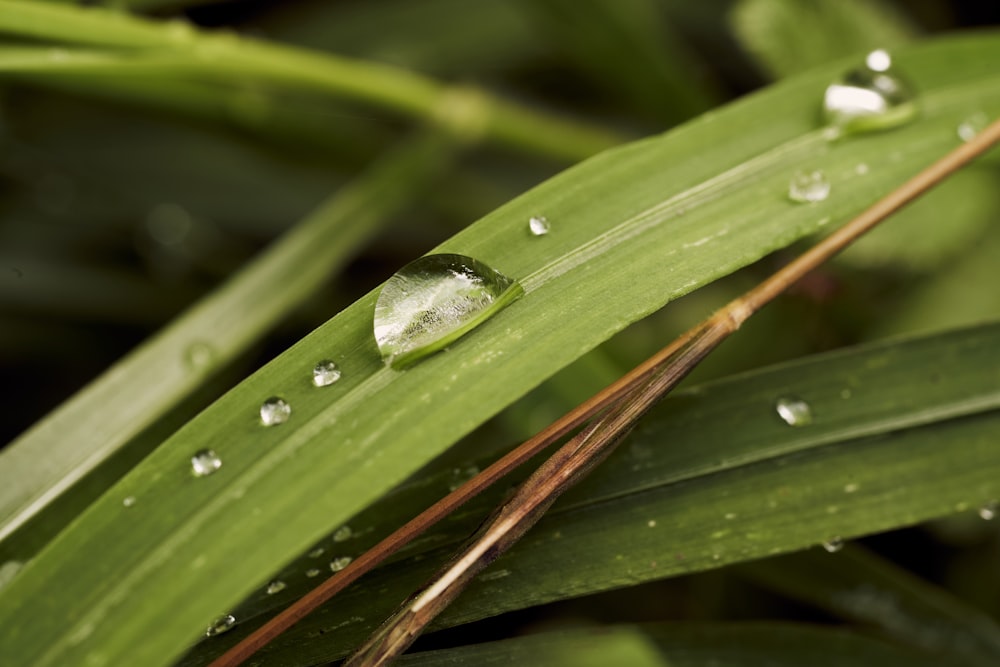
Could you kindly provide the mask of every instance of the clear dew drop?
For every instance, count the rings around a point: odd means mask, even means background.
[[[980,518],[987,521],[990,521],[996,518],[1000,505],[997,501],[991,501],[979,507],[977,511]]]
[[[267,586],[265,590],[268,595],[273,595],[278,593],[284,590],[288,586],[285,582],[281,580],[272,580]]]
[[[789,183],[788,196],[791,201],[798,203],[814,203],[824,201],[829,195],[831,187],[830,182],[822,171],[816,170],[814,171],[798,171],[794,173]]]
[[[218,455],[211,449],[205,449],[199,451],[192,456],[191,461],[192,471],[195,476],[202,477],[210,475],[217,471],[222,466],[222,462]]]
[[[306,577],[311,578],[315,578],[320,574],[320,570],[317,568],[309,568],[305,573]]]
[[[338,572],[344,569],[351,563],[353,559],[347,556],[344,556],[333,559],[329,564],[330,570],[333,572]]]
[[[335,531],[332,538],[334,542],[342,542],[347,540],[352,537],[353,532],[350,526],[346,525]]]
[[[311,558],[318,558],[324,554],[325,550],[323,547],[316,547],[309,552],[308,555]]]
[[[264,426],[272,426],[284,423],[289,419],[292,410],[290,404],[280,397],[275,396],[269,398],[263,402],[260,408],[260,419]]]
[[[965,119],[957,126],[957,134],[960,139],[965,142],[971,141],[974,138],[988,126],[989,119],[984,112],[976,112]]]
[[[812,422],[812,413],[809,404],[805,401],[796,397],[781,397],[775,403],[775,409],[780,418],[787,424],[791,426],[803,426]]]
[[[126,508],[131,508],[136,504],[136,500],[135,496],[129,496],[125,497],[122,501],[122,505]]]
[[[833,138],[844,134],[889,129],[905,124],[916,116],[917,108],[914,94],[909,84],[894,69],[890,53],[880,49],[869,53],[862,66],[847,73],[839,80],[828,86],[824,94],[823,109],[825,119],[836,130],[829,135]]]
[[[341,370],[333,360],[322,360],[316,364],[312,372],[312,381],[315,387],[324,387],[336,383],[341,377]]]
[[[232,629],[236,624],[236,618],[231,614],[226,614],[215,619],[207,628],[205,632],[205,637],[211,637],[220,635]]]
[[[548,220],[543,216],[532,216],[529,220],[528,226],[530,233],[534,236],[545,236],[550,232],[551,226]]]
[[[374,334],[381,355],[393,367],[403,367],[445,347],[467,333],[523,294],[523,290],[517,282],[476,259],[456,254],[428,255],[408,264],[390,278],[383,287],[376,303],[374,315]]]
[[[835,553],[841,551],[843,548],[845,543],[843,539],[838,536],[823,542],[822,545],[825,550],[830,553]]]

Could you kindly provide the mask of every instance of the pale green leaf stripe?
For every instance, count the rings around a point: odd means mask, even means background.
[[[154,665],[168,663],[208,620],[233,605],[314,540],[339,525],[491,415],[602,340],[671,299],[858,210],[958,142],[953,129],[971,106],[995,113],[1000,109],[1000,83],[991,64],[1000,52],[1000,40],[987,35],[920,45],[896,58],[923,90],[923,118],[901,130],[828,145],[815,124],[821,90],[840,68],[820,70],[713,113],[667,135],[610,151],[566,172],[495,212],[440,248],[471,255],[524,282],[527,295],[451,348],[400,374],[384,368],[371,335],[372,294],[340,314],[206,410],[146,460],[13,580],[0,599],[0,637],[25,663],[44,664],[87,661]],[[835,194],[816,206],[793,205],[785,197],[789,176],[796,168],[824,167]],[[256,413],[261,400],[280,393],[293,405],[292,419],[278,428],[261,429]],[[343,362],[344,379],[324,392],[311,387],[307,373],[320,355]],[[226,462],[215,476],[194,480],[188,473],[190,454],[206,446],[216,449]],[[548,237],[532,238],[525,227],[529,215],[546,214],[554,228]],[[136,507],[123,512],[121,498],[136,495]],[[870,166],[864,179],[854,169],[860,161]]]
[[[55,50],[35,60],[34,67],[44,72],[53,72],[61,61],[67,71],[89,66],[118,67],[134,74],[145,68],[159,72],[180,69],[196,74],[228,77],[239,76],[314,89],[337,96],[364,101],[427,122],[436,122],[462,136],[477,139],[481,136],[527,150],[565,159],[578,160],[621,142],[621,136],[570,118],[558,117],[502,100],[478,89],[449,86],[405,69],[241,37],[231,32],[202,32],[185,22],[175,21],[158,23],[99,8],[80,8],[17,0],[0,0],[0,32],[40,39],[120,49],[127,59],[92,62],[96,55],[78,57]],[[8,59],[15,72],[22,72],[32,67],[21,49],[22,57]]]
[[[0,470],[8,482],[0,486],[0,540],[7,536],[200,386],[211,373],[238,356],[318,288],[357,247],[449,162],[449,143],[437,132],[429,131],[399,146],[356,182],[332,196],[320,208],[251,263],[233,279],[109,369],[103,375],[0,452]]]
[[[616,454],[566,498],[508,555],[497,561],[443,617],[442,626],[473,620],[529,606],[800,549],[839,536],[844,538],[906,525],[974,506],[1000,495],[1000,451],[992,444],[1000,417],[1000,323],[906,342],[892,342],[813,357],[698,387],[672,397],[655,409]],[[357,644],[378,620],[432,573],[444,556],[445,549],[372,573],[266,650],[277,663],[336,658]],[[393,523],[397,506],[425,505],[427,490],[414,489],[350,520],[357,532]],[[494,494],[458,523],[442,526],[426,544],[436,546],[460,541],[500,498]],[[802,397],[813,407],[813,424],[792,429],[775,414],[774,401],[785,394]],[[981,623],[965,628],[981,647],[997,646],[997,627]],[[214,652],[240,637],[238,632],[204,644],[187,664],[203,664],[200,651]],[[298,588],[308,561],[299,561],[280,575]],[[237,614],[249,620],[267,601],[263,595]]]
[[[772,667],[879,667],[904,664],[910,667],[935,667],[941,665],[936,660],[863,636],[843,631],[789,623],[682,624],[678,623],[586,628],[542,633],[504,640],[404,656],[397,663],[402,667],[498,667],[506,665],[529,665],[541,667],[574,667],[578,665],[666,665],[670,667]],[[619,661],[615,658],[639,658],[639,663]]]
[[[972,665],[991,666],[1000,662],[1000,629],[995,620],[981,610],[975,609],[947,591],[935,586],[858,545],[848,544],[834,559],[817,550],[742,564],[736,572],[791,598],[815,605],[837,616],[878,628],[885,634],[902,643]]]

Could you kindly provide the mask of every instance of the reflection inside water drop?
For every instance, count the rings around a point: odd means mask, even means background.
[[[353,532],[350,526],[346,525],[335,531],[332,538],[334,542],[342,542],[348,540],[352,536]]]
[[[285,582],[281,580],[273,580],[267,585],[266,590],[267,595],[273,595],[278,593],[284,590],[288,586]]]
[[[469,257],[453,254],[425,256],[407,265],[388,280],[382,289],[376,303],[374,317],[374,334],[381,355],[394,367],[402,367],[443,348],[467,333],[524,293],[517,282],[482,262]]]
[[[543,216],[532,216],[529,220],[529,230],[532,235],[537,236],[542,236],[546,235],[550,232],[551,226],[547,219]]]
[[[801,399],[796,397],[781,397],[775,403],[775,409],[780,418],[787,424],[791,426],[802,426],[811,423],[812,419],[811,409],[808,403]]]
[[[269,398],[263,402],[260,408],[260,418],[262,423],[266,426],[271,426],[281,424],[287,421],[291,414],[291,406],[282,398],[275,396]]]
[[[789,199],[797,203],[812,203],[824,201],[828,197],[831,187],[830,183],[823,172],[819,170],[812,171],[798,171],[790,178],[788,193]]]
[[[338,381],[341,376],[341,372],[336,363],[331,360],[322,360],[315,365],[312,374],[312,380],[315,387],[323,387],[328,386]]]
[[[845,545],[844,540],[840,537],[834,537],[822,543],[822,545],[825,550],[830,553],[835,553],[841,551]]]
[[[207,628],[205,632],[205,637],[213,637],[224,633],[232,629],[236,624],[236,618],[231,614],[226,614],[213,621]]]
[[[195,476],[207,476],[212,474],[221,467],[222,462],[218,455],[211,449],[205,449],[199,451],[192,456],[191,461],[192,471]]]
[[[894,69],[890,55],[884,49],[869,53],[863,66],[849,72],[840,80],[828,86],[824,94],[823,107],[825,120],[837,129],[831,136],[837,136],[842,133],[861,132],[893,128],[908,122],[916,116],[917,109],[914,95],[910,86]]]
[[[347,556],[343,556],[332,560],[329,564],[330,570],[333,572],[338,572],[344,569],[351,563],[353,559]]]

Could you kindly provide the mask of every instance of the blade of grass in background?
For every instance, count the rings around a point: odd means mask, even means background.
[[[440,251],[469,254],[520,280],[527,294],[453,347],[399,374],[383,366],[371,334],[373,295],[366,296],[253,375],[180,430],[90,508],[6,586],[0,598],[0,632],[21,663],[50,664],[90,660],[151,665],[167,663],[215,617],[257,588],[279,567],[379,497],[497,411],[612,334],[672,299],[861,209],[954,145],[958,110],[975,98],[989,114],[1000,111],[1000,84],[991,65],[1000,47],[997,37],[981,36],[923,44],[897,56],[898,64],[921,83],[922,117],[903,129],[829,144],[817,123],[817,110],[822,90],[847,64],[826,67],[717,111],[668,134],[606,152],[562,174],[493,213],[441,246]],[[788,180],[797,169],[821,167],[831,180],[832,196],[810,206],[787,200]],[[854,448],[826,447],[805,474],[849,463],[871,472],[895,456],[892,448],[862,448],[870,457],[853,459]],[[907,514],[877,514],[857,528],[871,530],[945,510],[940,504],[947,493],[969,493],[973,485],[956,472],[963,488],[925,494],[928,507],[907,506]],[[262,428],[258,414],[262,400],[281,394],[293,408],[292,418],[275,428]],[[337,360],[345,374],[337,384],[319,390],[310,383],[309,371],[322,357]],[[788,549],[818,540],[811,530],[852,525],[847,511],[822,525],[805,516],[810,533],[781,533]],[[216,451],[224,464],[212,477],[191,477],[191,455],[206,447]],[[772,484],[790,484],[777,466],[770,476],[752,476],[743,491],[757,500]],[[657,496],[669,507],[719,511],[700,494],[716,491],[714,480],[691,501]],[[527,218],[541,214],[553,224],[549,236],[531,237]],[[632,533],[624,519],[649,513],[622,500],[615,525]],[[874,480],[854,498],[883,501]],[[815,486],[815,492],[843,496],[843,481],[834,488]],[[863,179],[854,169],[861,160],[874,166]],[[634,580],[634,575],[618,575],[610,586]],[[916,457],[914,475],[931,459]],[[650,555],[638,549],[633,557],[647,561]],[[748,544],[773,549],[762,539]],[[745,470],[732,471],[737,485]],[[707,548],[701,562],[712,564]]]
[[[68,488],[163,415],[203,382],[204,378],[239,355],[310,295],[385,221],[451,163],[450,141],[434,130],[412,139],[372,167],[359,181],[332,196],[325,204],[223,287],[123,359],[82,392],[0,452],[0,468],[11,481],[0,489],[0,506],[3,518],[0,538],[7,537]],[[22,558],[31,554],[8,554]]]

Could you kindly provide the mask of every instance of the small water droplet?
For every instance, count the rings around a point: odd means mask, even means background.
[[[136,502],[135,496],[126,496],[122,501],[122,505],[127,508],[130,508],[134,506]]]
[[[480,324],[523,294],[523,288],[515,281],[476,259],[456,254],[427,255],[405,266],[386,282],[376,302],[374,318],[374,333],[381,355],[394,367],[405,366],[447,346]]]
[[[312,377],[313,384],[317,387],[324,387],[333,384],[339,380],[341,376],[341,371],[335,362],[331,360],[322,360],[313,368]]]
[[[333,537],[333,542],[342,542],[348,540],[352,536],[353,532],[350,526],[346,525],[340,528],[334,532]]]
[[[199,451],[192,456],[191,463],[193,474],[200,477],[210,475],[217,471],[221,466],[222,462],[218,455],[212,449],[205,449]]]
[[[855,173],[860,176],[868,174],[870,170],[869,166],[865,163],[859,163],[855,168]]]
[[[201,341],[196,341],[189,344],[184,353],[184,361],[188,368],[194,371],[201,371],[209,367],[212,363],[215,357],[215,352],[213,347],[208,343]]]
[[[305,573],[307,578],[315,578],[320,574],[320,570],[317,568],[309,568]]]
[[[976,112],[968,117],[959,124],[957,128],[957,133],[960,139],[965,142],[971,141],[974,138],[987,127],[989,123],[989,119],[985,113],[981,112]]]
[[[823,542],[822,545],[825,550],[830,553],[835,553],[841,551],[845,544],[843,539],[838,536]]]
[[[333,572],[338,572],[344,569],[351,563],[353,559],[347,556],[344,556],[333,559],[329,564],[330,570]]]
[[[776,401],[775,406],[777,413],[784,422],[791,426],[802,426],[811,423],[812,419],[811,409],[808,403],[801,399],[796,397],[781,397]]]
[[[978,510],[978,514],[981,519],[988,521],[993,520],[997,515],[998,509],[998,505],[997,501],[991,501],[981,506]]]
[[[288,586],[285,582],[281,580],[273,580],[267,585],[266,590],[267,595],[273,595],[278,593],[284,590]]]
[[[529,220],[529,230],[532,235],[537,236],[542,236],[546,235],[550,232],[551,226],[547,219],[543,216],[532,216]]]
[[[205,632],[205,637],[211,637],[220,635],[232,629],[236,624],[236,618],[231,614],[226,614],[214,620],[207,628]]]
[[[794,203],[812,203],[824,201],[829,196],[831,185],[822,171],[817,170],[813,171],[796,171],[789,183],[788,196]]]
[[[275,396],[269,398],[263,402],[260,408],[260,418],[262,423],[266,426],[271,426],[281,424],[287,421],[291,414],[291,408],[290,404],[280,397]]]
[[[845,485],[844,488],[844,493],[853,493],[858,490],[860,485],[852,482]]]
[[[311,558],[318,558],[324,553],[325,549],[322,547],[316,547],[309,552],[308,555]]]
[[[650,528],[654,528],[657,524],[656,520],[649,520],[646,525]]]
[[[827,87],[824,96],[823,107],[825,118],[833,127],[832,138],[848,133],[872,131],[893,128],[907,123],[916,116],[917,109],[914,95],[910,86],[893,68],[891,56],[884,49],[869,53],[863,66],[849,72],[840,80]]]

